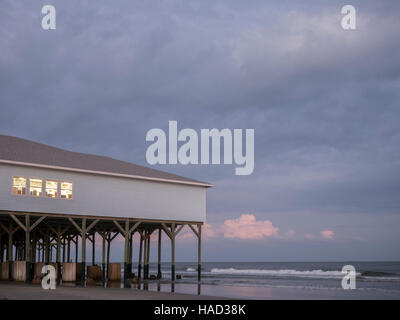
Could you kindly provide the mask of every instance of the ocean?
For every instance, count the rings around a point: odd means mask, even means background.
[[[176,280],[173,285],[170,281],[170,266],[167,262],[162,264],[163,280],[142,282],[138,288],[142,290],[174,291],[174,292],[245,299],[400,299],[400,262],[348,262],[206,262],[202,264],[202,280],[200,286],[197,282],[197,267],[195,263],[176,263],[176,275],[181,275],[181,279]],[[353,265],[356,270],[356,289],[350,290],[344,290],[341,283],[344,275],[341,271],[344,265]],[[150,264],[150,274],[156,274],[157,264]]]

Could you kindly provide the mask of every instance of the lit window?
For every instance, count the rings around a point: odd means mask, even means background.
[[[26,193],[26,178],[22,177],[13,177],[13,194],[16,195],[25,195]]]
[[[61,183],[61,198],[68,199],[72,199],[72,184],[73,183],[64,181],[62,182]]]
[[[55,198],[57,197],[58,182],[53,180],[46,180],[46,197]]]
[[[42,179],[32,178],[30,180],[30,194],[31,196],[35,196],[39,197],[42,196]]]

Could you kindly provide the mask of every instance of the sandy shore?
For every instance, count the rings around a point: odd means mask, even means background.
[[[371,299],[400,300],[400,291],[376,290],[354,290],[295,288],[282,288],[250,287],[242,286],[238,287],[228,286],[202,285],[201,290],[201,295],[192,294],[197,286],[185,284],[176,284],[174,293],[163,290],[157,291],[156,283],[150,284],[149,290],[139,290],[135,288],[128,289],[115,287],[87,286],[88,287],[59,285],[56,290],[44,290],[39,284],[29,284],[13,282],[0,282],[0,300],[6,299],[13,300],[212,300],[235,299],[292,300],[351,300],[356,299],[367,300]],[[169,288],[170,284],[166,284]]]
[[[40,285],[10,282],[0,282],[0,300],[8,299],[11,300],[199,300],[208,299],[212,300],[219,299],[224,299],[220,297],[213,297],[209,296],[174,293],[151,291],[147,291],[134,289],[114,288],[105,288],[97,286],[89,287],[77,287],[59,286],[54,290],[44,290]]]

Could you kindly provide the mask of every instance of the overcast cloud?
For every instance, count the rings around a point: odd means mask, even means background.
[[[340,25],[342,1],[219,1],[189,0],[149,1],[83,1],[73,0],[23,1],[1,0],[0,8],[0,133],[17,136],[75,151],[105,155],[147,166],[145,133],[152,128],[162,128],[167,131],[168,120],[178,120],[178,128],[255,128],[255,170],[251,176],[234,176],[234,166],[160,166],[156,168],[214,183],[215,187],[208,191],[207,218],[212,236],[205,240],[205,259],[214,260],[396,260],[400,259],[400,121],[400,3],[396,1],[351,1],[357,9],[357,31],[344,31]],[[41,6],[52,3],[57,8],[57,29],[52,31],[41,30]],[[227,224],[249,223],[249,230],[260,230],[258,239],[245,239],[233,230],[227,238],[221,228]],[[191,259],[195,243],[181,243],[177,255],[182,260]]]

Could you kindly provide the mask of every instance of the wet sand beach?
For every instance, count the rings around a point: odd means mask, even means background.
[[[154,284],[149,286],[148,290],[132,288],[109,287],[105,288],[101,286],[67,286],[63,285],[57,286],[56,290],[44,290],[39,284],[29,284],[14,282],[0,282],[0,300],[113,300],[209,300],[242,299],[283,300],[356,300],[360,299],[365,300],[374,300],[378,299],[395,300],[400,300],[400,291],[368,290],[351,290],[296,288],[280,288],[220,286],[201,285],[202,295],[194,294],[195,286],[187,284],[178,284],[175,286],[176,292],[171,292],[165,291],[165,287],[161,291],[157,291]]]
[[[220,297],[197,295],[178,293],[174,293],[151,291],[140,290],[132,288],[128,289],[124,288],[107,288],[96,286],[79,287],[67,286],[59,286],[54,290],[44,290],[40,285],[11,282],[0,282],[0,300],[8,299],[9,300],[205,300],[224,299]]]

